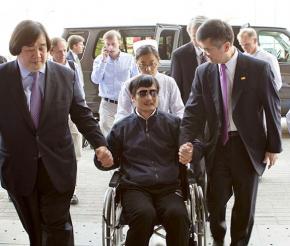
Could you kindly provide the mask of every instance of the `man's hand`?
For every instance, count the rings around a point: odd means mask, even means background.
[[[267,165],[269,170],[275,163],[278,158],[278,155],[275,153],[266,152],[265,154],[264,161],[262,162],[266,163],[266,167]]]
[[[102,53],[103,59],[102,59],[104,63],[106,61],[109,55],[109,49],[108,51],[107,47],[103,47],[102,49]]]
[[[188,142],[180,146],[179,151],[179,162],[185,165],[190,162],[191,162],[193,153],[193,147],[192,143]]]
[[[113,158],[111,153],[106,146],[102,146],[98,148],[95,151],[96,157],[97,155],[97,160],[100,161],[103,167],[108,168],[112,166],[113,164]]]

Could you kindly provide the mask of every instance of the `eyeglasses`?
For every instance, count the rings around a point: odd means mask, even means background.
[[[158,91],[155,89],[151,89],[153,90],[141,90],[136,93],[141,97],[145,97],[149,95],[149,93],[151,97],[156,97],[158,95]]]
[[[157,63],[153,63],[148,65],[140,63],[139,62],[138,67],[141,69],[147,69],[145,70],[149,69],[147,68],[154,69],[156,68],[158,64]]]

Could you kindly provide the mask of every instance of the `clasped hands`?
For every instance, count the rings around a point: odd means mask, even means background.
[[[185,165],[191,162],[192,161],[193,153],[193,144],[189,142],[185,142],[187,143],[181,145],[179,149],[179,162]]]
[[[109,149],[105,146],[101,146],[96,149],[95,148],[95,153],[98,161],[100,161],[103,167],[108,168],[112,166],[114,162],[113,161],[113,157]]]

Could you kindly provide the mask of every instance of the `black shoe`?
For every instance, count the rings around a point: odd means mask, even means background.
[[[79,203],[79,201],[76,195],[74,194],[71,199],[70,203],[71,205],[75,205]]]

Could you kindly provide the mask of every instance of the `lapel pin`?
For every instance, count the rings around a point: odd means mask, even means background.
[[[247,77],[243,76],[239,79],[241,80],[245,80],[246,78]]]

